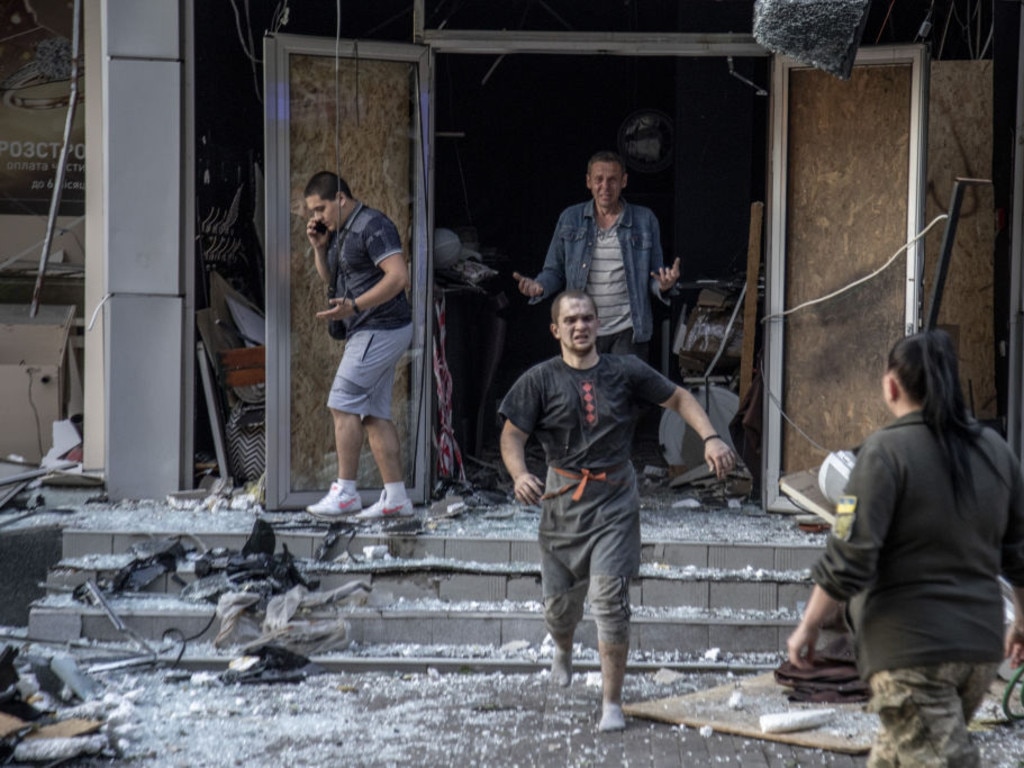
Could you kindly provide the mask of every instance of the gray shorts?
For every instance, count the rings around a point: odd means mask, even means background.
[[[400,328],[383,330],[358,330],[346,340],[344,352],[331,388],[327,404],[332,409],[346,413],[390,419],[392,394],[396,366],[412,340],[412,323]]]

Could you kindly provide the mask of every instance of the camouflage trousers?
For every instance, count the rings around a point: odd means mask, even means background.
[[[890,768],[914,766],[918,768],[942,767],[975,768],[981,765],[978,749],[970,740],[966,726],[982,701],[998,670],[998,663],[952,663],[888,670],[872,675],[869,682],[873,694],[867,709],[879,714],[881,726],[870,753],[868,768]]]

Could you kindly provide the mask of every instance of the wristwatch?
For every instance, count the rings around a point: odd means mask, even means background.
[[[353,309],[354,313],[359,313],[360,311],[355,299],[351,299],[351,305]]]

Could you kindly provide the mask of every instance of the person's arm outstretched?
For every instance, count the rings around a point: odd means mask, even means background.
[[[704,457],[708,467],[721,480],[736,466],[736,457],[733,451],[725,441],[716,435],[715,429],[706,413],[690,392],[681,387],[677,387],[672,395],[664,402],[660,404],[661,407],[675,412],[704,440]]]

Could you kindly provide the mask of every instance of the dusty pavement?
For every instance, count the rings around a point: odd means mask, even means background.
[[[211,672],[123,671],[103,675],[104,693],[93,709],[106,711],[113,752],[67,764],[79,766],[171,766],[177,768],[225,766],[356,766],[362,768],[398,766],[744,766],[862,766],[867,758],[802,748],[631,718],[624,733],[597,734],[600,693],[586,673],[577,674],[568,690],[550,686],[546,671],[523,674],[442,674],[429,670],[418,673],[330,673],[311,677],[300,683],[225,685]],[[628,674],[624,694],[627,702],[682,695],[720,685],[736,678],[726,673],[696,673],[684,675],[669,683],[658,683],[652,674]],[[1020,768],[1024,759],[1024,725],[1018,724],[975,734],[988,768]]]

